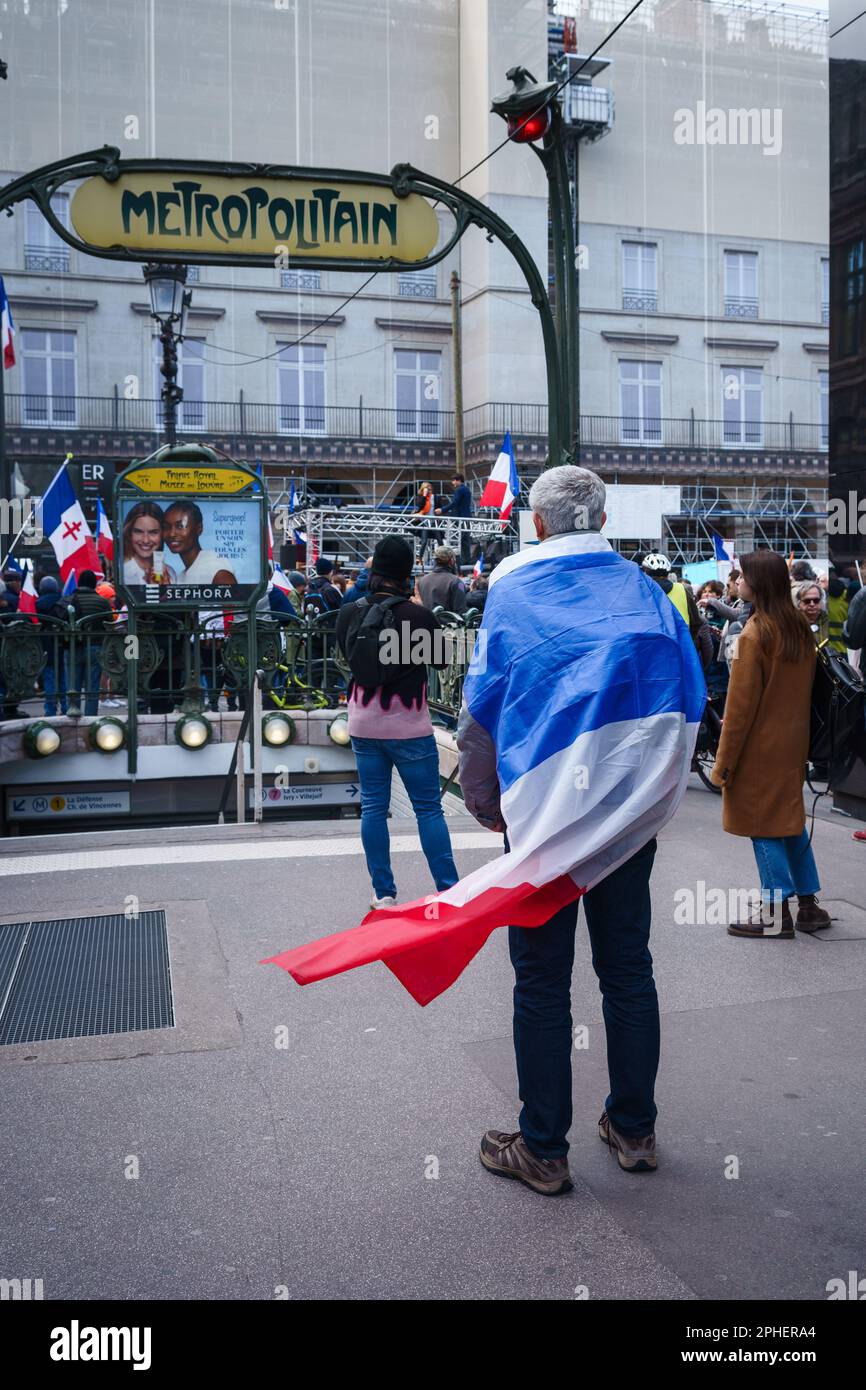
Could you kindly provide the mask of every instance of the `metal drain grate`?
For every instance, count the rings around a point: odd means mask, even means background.
[[[131,920],[122,915],[100,916],[0,925],[0,1045],[44,1041],[173,1027],[174,1019],[166,922],[163,911],[146,911]]]

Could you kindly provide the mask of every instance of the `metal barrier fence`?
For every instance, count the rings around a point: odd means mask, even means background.
[[[139,615],[134,635],[123,618],[108,619],[100,613],[77,619],[71,610],[65,618],[44,615],[34,624],[27,617],[0,621],[0,704],[3,719],[17,718],[18,704],[42,700],[43,711],[21,711],[26,717],[92,716],[127,707],[130,684],[137,692],[135,715],[217,711],[223,698],[230,709],[245,708],[255,668],[264,671],[264,708],[299,709],[334,707],[345,701],[350,672],[336,645],[335,630],[337,610],[322,614],[255,616],[255,667],[250,670],[250,645],[246,619],[238,617],[226,628],[221,614]],[[430,705],[444,717],[456,718],[480,614],[472,609],[465,618],[441,612],[440,618],[447,630],[447,667],[430,672]]]

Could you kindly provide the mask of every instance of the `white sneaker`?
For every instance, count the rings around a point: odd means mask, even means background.
[[[375,910],[396,905],[396,897],[388,895],[378,898],[374,895],[371,899],[371,909]]]

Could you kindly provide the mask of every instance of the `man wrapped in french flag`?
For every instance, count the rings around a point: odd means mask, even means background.
[[[663,592],[603,538],[605,487],[591,471],[566,465],[544,471],[529,493],[538,543],[504,559],[490,574],[488,600],[465,685],[459,726],[460,784],[467,807],[483,826],[507,834],[506,851],[441,893],[373,912],[358,927],[272,958],[302,985],[377,959],[383,961],[419,1003],[426,1004],[451,985],[497,927],[507,925],[515,973],[515,1040],[523,1111],[518,1132],[487,1132],[480,1153],[485,1166],[547,1194],[569,1187],[565,1136],[571,1120],[570,1055],[572,1048],[569,996],[578,900],[583,899],[603,996],[612,1087],[598,1131],[626,1169],[655,1167],[653,1090],[658,1057],[658,1011],[649,952],[649,879],[657,833],[673,815],[685,789],[706,694],[702,669],[688,628]]]

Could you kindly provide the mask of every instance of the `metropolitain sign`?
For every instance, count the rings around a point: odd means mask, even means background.
[[[77,190],[71,204],[71,221],[81,240],[96,248],[122,247],[139,252],[171,252],[194,259],[195,254],[274,257],[285,252],[293,259],[396,260],[408,263],[424,260],[438,243],[439,224],[432,206],[417,193],[397,198],[390,186],[326,179],[185,172],[124,173],[112,181],[99,176],[87,179]]]

